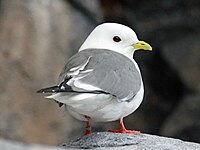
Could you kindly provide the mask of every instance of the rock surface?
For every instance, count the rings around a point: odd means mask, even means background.
[[[200,148],[200,144],[189,142],[185,142],[181,140],[177,139],[162,137],[154,135],[142,134],[127,134],[103,132],[96,132],[98,133],[94,133],[82,137],[69,143],[63,144],[59,147],[53,147],[36,144],[24,144],[19,142],[15,142],[10,140],[0,139],[0,149],[7,150],[12,150],[10,149],[19,150],[64,150],[83,149],[108,150],[130,150],[128,149],[135,150],[166,150],[170,149],[183,150],[199,150]]]
[[[189,142],[182,141],[182,140],[164,137],[156,136],[157,135],[141,134],[127,134],[103,132],[98,132],[88,135],[84,136],[78,139],[66,144],[62,144],[62,146],[58,147],[52,147],[36,144],[24,144],[19,142],[15,142],[10,140],[0,139],[0,149],[7,150],[12,150],[10,149],[19,150],[66,150],[83,149],[108,150],[130,150],[128,149],[135,150],[170,150],[174,149],[179,150],[199,150],[200,148],[200,144]]]
[[[149,150],[151,149],[156,150],[167,149],[186,150],[186,149],[195,150],[200,149],[200,144],[189,142],[185,142],[181,140],[177,139],[162,137],[154,135],[142,134],[134,134],[118,133],[100,132],[96,132],[98,133],[93,133],[89,135],[84,136],[76,140],[66,144],[62,144],[62,148],[69,149],[67,148],[86,149],[107,149],[122,150],[126,149],[139,150]]]

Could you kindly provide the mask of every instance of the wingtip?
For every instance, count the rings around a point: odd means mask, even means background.
[[[38,93],[54,93],[59,90],[61,89],[57,86],[52,86],[54,87],[43,88],[35,92]]]
[[[43,89],[39,89],[41,90],[37,90],[36,93],[45,93]]]

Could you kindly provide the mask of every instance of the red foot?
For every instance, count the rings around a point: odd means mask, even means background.
[[[140,134],[141,132],[140,131],[132,130],[123,130],[119,129],[121,130],[108,130],[109,132],[120,133],[127,133]]]
[[[86,116],[84,117],[87,119],[86,124],[86,129],[84,135],[91,134],[92,133],[90,124],[89,120],[90,122],[90,117]]]
[[[132,130],[127,130],[124,125],[123,120],[124,119],[120,118],[120,129],[118,130],[108,130],[109,132],[122,133],[129,133],[140,134],[140,131]]]
[[[90,130],[85,130],[84,136],[85,135],[87,135],[92,133],[92,131]]]

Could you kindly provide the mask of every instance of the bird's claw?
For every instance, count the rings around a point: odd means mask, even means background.
[[[109,132],[120,133],[127,133],[140,134],[141,132],[140,131],[132,130],[123,129],[122,131],[122,129],[118,130],[114,130],[110,129],[112,130],[108,130]]]

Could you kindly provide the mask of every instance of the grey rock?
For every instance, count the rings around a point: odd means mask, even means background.
[[[140,134],[134,134],[120,133],[100,132],[96,132],[98,133],[93,133],[89,135],[86,135],[71,142],[70,143],[62,144],[62,148],[65,149],[71,148],[78,149],[101,149],[101,150],[105,149],[124,150],[122,149],[142,150],[151,150],[149,149],[156,150],[166,150],[168,149],[185,150],[187,149],[194,150],[200,149],[200,144],[189,142],[185,142],[181,140],[177,139],[170,138],[157,136],[156,135]]]
[[[48,146],[36,144],[26,144],[9,140],[1,139],[0,140],[0,149],[5,150],[64,150],[83,149],[108,150],[125,150],[129,149],[134,150],[175,150],[173,149],[180,150],[196,150],[200,149],[200,144],[189,142],[185,142],[181,140],[153,135],[143,134],[132,134],[120,133],[100,132],[96,132],[98,133],[93,133],[89,135],[84,136],[67,144],[62,144],[62,146],[58,147]]]

